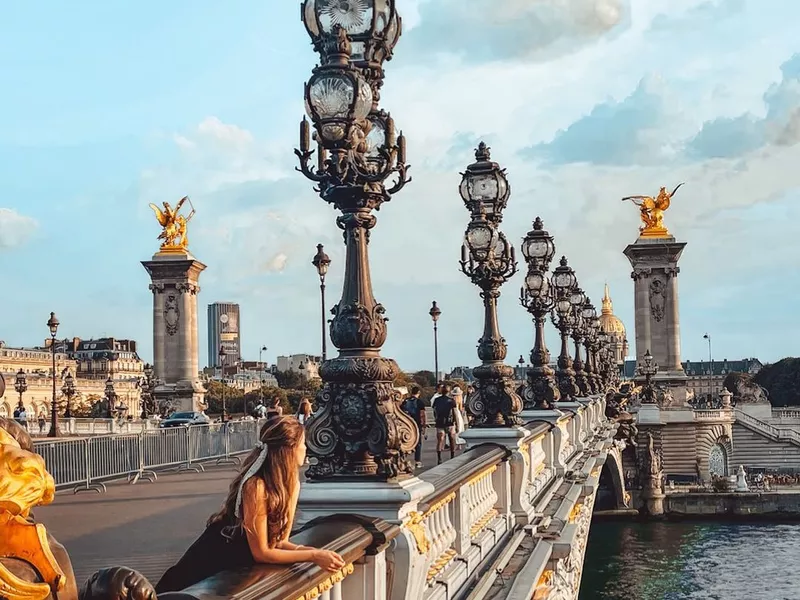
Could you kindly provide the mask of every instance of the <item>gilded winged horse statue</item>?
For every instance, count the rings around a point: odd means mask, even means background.
[[[677,191],[685,183],[680,183],[671,193],[667,193],[666,188],[661,186],[659,193],[656,198],[649,196],[630,196],[622,198],[623,201],[630,200],[640,208],[640,216],[643,224],[640,228],[640,235],[644,237],[665,237],[669,236],[669,231],[663,226],[663,213],[670,207],[671,199]]]
[[[187,195],[179,200],[173,209],[168,202],[163,202],[163,210],[151,202],[149,205],[154,212],[159,223],[163,229],[157,239],[163,240],[161,246],[161,250],[185,250],[188,248],[187,229],[187,225],[195,213],[193,206],[190,212],[186,217],[179,212],[187,200],[192,207],[190,198]]]

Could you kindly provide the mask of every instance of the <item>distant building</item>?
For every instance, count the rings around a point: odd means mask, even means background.
[[[292,371],[300,374],[303,378],[307,380],[319,378],[319,367],[322,361],[321,356],[301,354],[286,356],[278,356],[276,366],[278,371],[286,372],[287,371]]]
[[[76,362],[75,371],[75,377],[83,379],[98,379],[105,380],[111,376],[116,381],[138,381],[143,377],[144,363],[138,355],[136,340],[105,338],[83,340],[77,337],[70,340],[55,340],[56,351],[65,353]],[[48,338],[45,343],[47,348],[51,345]]]
[[[733,371],[753,375],[759,372],[764,365],[757,358],[748,358],[729,362],[726,358],[721,361],[714,361],[710,366],[708,361],[695,362],[686,360],[681,364],[687,376],[687,389],[694,391],[696,399],[710,394],[715,398],[722,390],[722,385],[726,376]],[[635,376],[636,360],[626,360],[624,373],[625,379],[631,379]]]
[[[628,344],[625,327],[621,320],[613,314],[613,305],[610,297],[608,284],[605,284],[601,313],[599,317],[601,331],[609,338],[609,348],[614,356],[615,362],[618,366],[622,366],[628,354]]]
[[[445,379],[459,379],[464,381],[470,383],[474,381],[474,377],[472,373],[472,367],[464,366],[460,366],[452,369],[450,373],[446,375]]]
[[[219,302],[208,305],[208,367],[219,367],[219,360],[220,348],[224,349],[225,353],[224,366],[233,366],[241,360],[240,317],[240,308],[238,304]]]

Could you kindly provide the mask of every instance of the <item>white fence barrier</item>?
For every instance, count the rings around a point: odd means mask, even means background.
[[[215,460],[219,464],[239,461],[237,455],[251,450],[257,443],[261,422],[251,421],[221,423],[149,430],[145,429],[138,433],[128,433],[81,438],[53,439],[36,439],[33,447],[44,459],[48,470],[54,478],[57,490],[73,487],[75,493],[82,490],[106,491],[104,482],[126,478],[132,484],[143,478],[153,482],[157,477],[156,471],[170,469],[202,471],[204,461]]]

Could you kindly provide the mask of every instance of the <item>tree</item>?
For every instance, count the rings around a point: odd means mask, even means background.
[[[769,394],[769,400],[773,406],[800,406],[800,358],[787,357],[773,364],[766,365],[753,377],[753,381],[764,388]]]
[[[397,376],[393,382],[394,387],[407,387],[415,382],[411,374],[400,371]]]
[[[275,377],[280,387],[286,389],[299,389],[303,387],[304,381],[300,374],[294,371],[289,370],[285,371],[275,371]]]
[[[240,413],[244,413],[244,393],[241,389],[233,387],[218,381],[209,381],[206,385],[206,401],[208,405],[208,412],[211,414],[222,414],[222,394],[224,388],[225,402],[225,407],[228,414]]]
[[[436,383],[436,377],[434,373],[430,371],[426,370],[422,370],[416,372],[412,374],[412,378],[414,382],[418,385],[423,388],[430,387],[435,387]]]
[[[263,386],[260,391],[258,390],[251,391],[245,394],[245,403],[248,409],[246,413],[251,414],[253,408],[258,404],[259,400],[263,398],[265,404],[269,404],[271,400],[277,397],[281,399],[281,405],[285,411],[292,409],[287,399],[288,392],[287,390],[271,386]]]

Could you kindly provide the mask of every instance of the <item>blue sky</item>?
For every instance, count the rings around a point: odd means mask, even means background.
[[[685,182],[665,220],[686,247],[680,266],[683,357],[696,361],[708,356],[704,332],[712,333],[715,359],[756,356],[769,362],[794,353],[800,326],[793,299],[799,291],[797,225],[800,214],[800,48],[796,33],[800,4],[787,0],[504,0],[503,5],[476,0],[397,0],[407,28],[388,67],[382,102],[408,137],[414,181],[380,212],[370,247],[375,290],[390,319],[386,352],[408,370],[432,367],[432,335],[427,311],[434,298],[442,308],[440,357],[442,365],[475,364],[482,315],[477,291],[457,269],[460,243],[468,218],[457,192],[460,171],[472,161],[472,148],[484,138],[509,174],[512,194],[503,228],[509,239],[520,240],[538,214],[556,238],[557,252],[568,256],[586,290],[598,301],[608,280],[618,316],[632,329],[632,283],[622,249],[637,236],[638,213],[619,198]],[[298,119],[302,118],[302,85],[316,62],[294,2],[184,0],[69,4],[41,0],[3,9],[0,31],[0,258],[5,285],[0,307],[7,316],[0,338],[15,346],[42,342],[49,310],[59,314],[62,335],[130,337],[139,340],[144,359],[151,359],[151,297],[142,261],[154,254],[159,229],[147,205],[190,195],[198,212],[189,233],[192,252],[209,267],[201,277],[200,332],[205,339],[205,304],[221,299],[241,303],[245,357],[255,358],[261,345],[269,346],[268,357],[319,349],[317,281],[310,261],[320,241],[334,260],[329,278],[331,303],[340,291],[343,253],[334,213],[293,169]],[[500,311],[511,360],[531,349],[533,327],[516,300],[522,275],[505,285]]]

